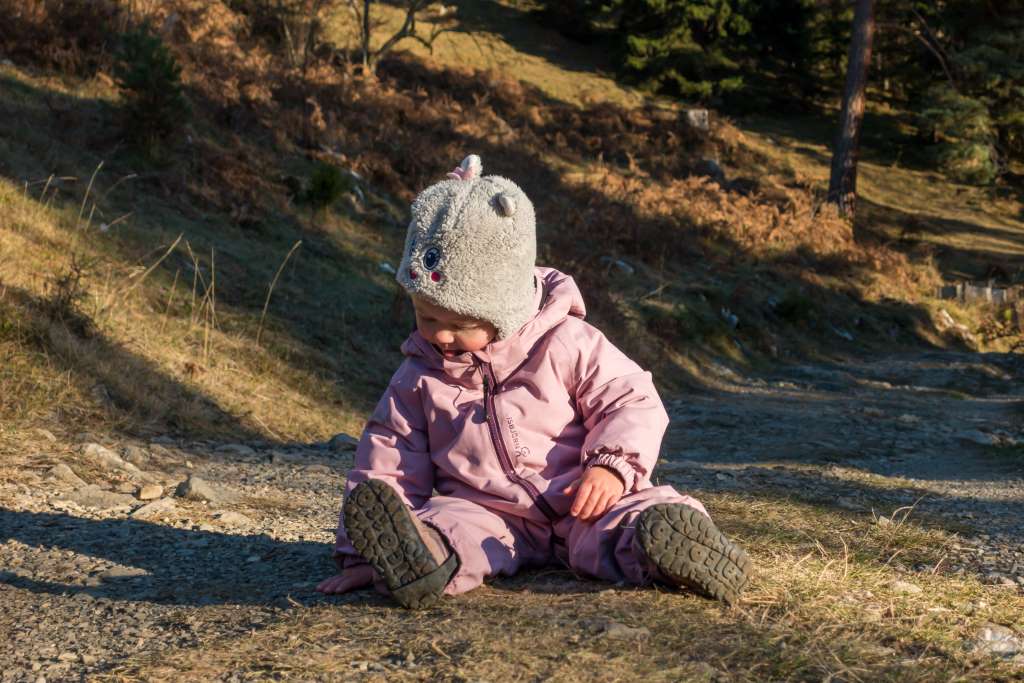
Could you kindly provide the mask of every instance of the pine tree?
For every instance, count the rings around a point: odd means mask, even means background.
[[[626,70],[642,84],[656,91],[674,94],[693,100],[706,100],[716,95],[737,90],[744,85],[738,57],[743,53],[741,39],[751,31],[749,0],[621,0],[617,4],[619,15],[619,31],[624,40]]]

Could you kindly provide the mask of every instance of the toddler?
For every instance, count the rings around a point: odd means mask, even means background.
[[[532,203],[516,184],[499,176],[481,176],[480,158],[471,154],[448,177],[425,190],[416,198],[397,280],[413,297],[417,328],[401,347],[406,357],[368,421],[348,477],[334,552],[341,572],[317,586],[323,593],[339,593],[376,583],[406,608],[428,607],[442,595],[467,592],[491,577],[558,560],[581,575],[642,586],[657,581],[732,603],[746,584],[751,564],[746,554],[714,526],[701,502],[650,481],[668,419],[650,376],[586,322],[582,296],[571,276],[536,265],[535,217]]]

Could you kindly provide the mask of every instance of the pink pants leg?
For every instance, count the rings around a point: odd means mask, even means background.
[[[659,503],[681,503],[697,509],[706,515],[707,511],[701,503],[692,497],[680,494],[669,486],[658,486],[625,496],[600,518],[593,522],[582,522],[570,517],[565,518],[555,525],[558,535],[566,539],[569,565],[573,570],[592,577],[614,582],[624,582],[637,585],[645,585],[651,582],[650,572],[642,558],[638,556],[633,544],[636,518],[642,510]]]
[[[525,566],[546,564],[550,558],[549,547],[550,531],[539,525],[511,515],[502,516],[488,508],[464,499],[436,495],[414,512],[421,520],[438,530],[447,540],[459,559],[461,565],[444,591],[451,595],[463,593],[477,587],[487,578],[499,575],[512,575]]]

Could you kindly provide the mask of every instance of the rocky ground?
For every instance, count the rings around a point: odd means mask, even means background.
[[[351,465],[352,439],[339,438],[329,444],[210,443],[163,437],[144,442],[111,442],[83,433],[68,443],[38,429],[27,453],[4,455],[0,479],[0,681],[84,680],[134,655],[180,647],[201,648],[206,641],[261,629],[298,607],[331,601],[314,592],[316,582],[333,571],[328,553],[346,469]],[[970,573],[1019,594],[1024,588],[1024,357],[937,354],[836,364],[789,367],[770,376],[747,379],[724,367],[718,368],[719,391],[670,399],[673,424],[656,478],[696,493],[735,490],[754,491],[766,501],[797,498],[871,516],[878,525],[899,525],[910,519],[956,531],[958,540],[934,566],[892,564],[905,572]],[[1024,652],[1020,632],[1005,628],[988,636],[1004,656]]]

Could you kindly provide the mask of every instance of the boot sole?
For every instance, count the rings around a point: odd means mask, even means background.
[[[642,550],[665,577],[702,595],[722,601],[729,605],[734,604],[748,581],[751,570],[751,561],[745,552],[719,531],[708,517],[692,507],[681,504],[661,503],[648,508],[639,515],[636,532]]]
[[[412,520],[410,511],[395,491],[384,482],[371,479],[356,486],[344,502],[345,529],[354,548],[382,577],[395,600],[408,610],[428,607],[437,602],[456,568],[457,560],[453,553],[440,566],[429,551]]]

